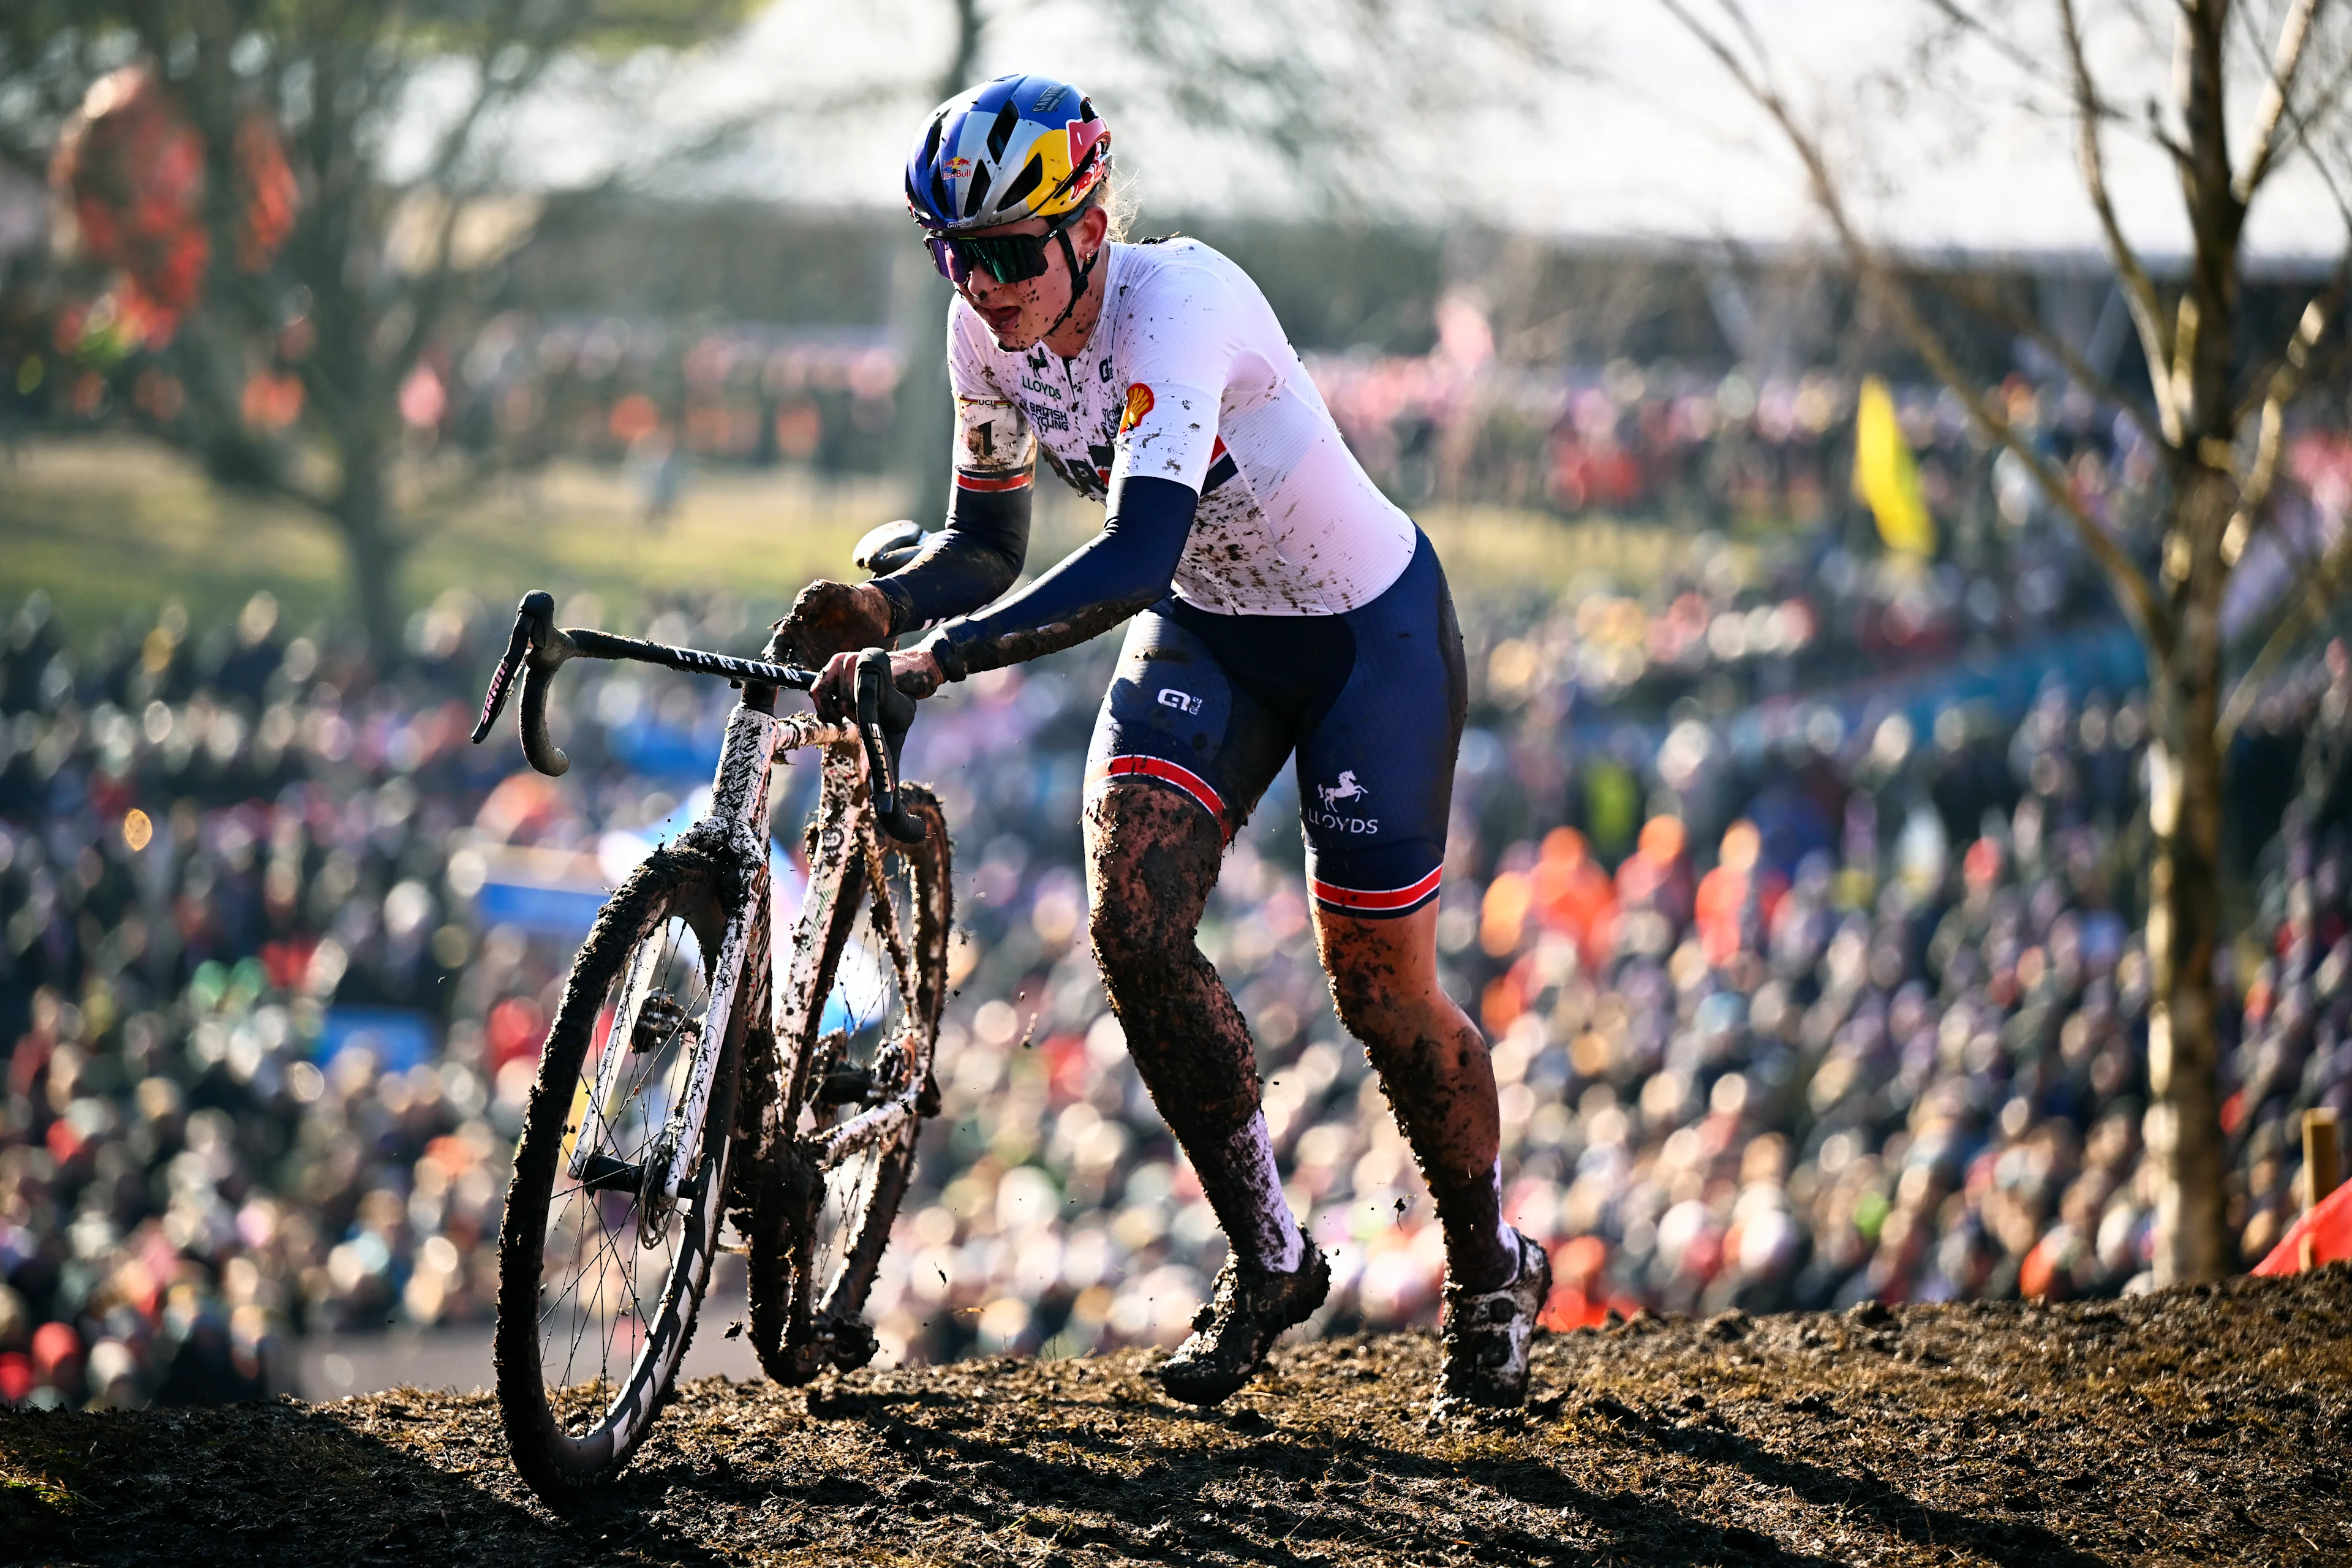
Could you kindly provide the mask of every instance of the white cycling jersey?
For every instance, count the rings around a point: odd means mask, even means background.
[[[958,483],[975,489],[1008,489],[1028,482],[1039,447],[1064,480],[1098,500],[1123,474],[1173,479],[1202,497],[1173,583],[1177,596],[1202,610],[1233,615],[1314,616],[1340,614],[1371,602],[1402,575],[1415,552],[1415,525],[1375,487],[1347,447],[1318,391],[1259,289],[1235,264],[1200,241],[1108,246],[1104,310],[1080,355],[1066,362],[1041,344],[1022,354],[998,350],[985,324],[960,296],[950,310],[948,363],[958,411]]]

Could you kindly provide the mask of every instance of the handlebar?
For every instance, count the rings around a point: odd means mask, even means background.
[[[520,671],[522,689],[518,716],[522,748],[533,769],[552,777],[568,772],[570,759],[547,732],[546,708],[554,674],[566,660],[581,657],[651,663],[690,673],[724,676],[740,684],[811,690],[819,673],[796,666],[740,658],[583,628],[559,628],[553,624],[554,600],[546,590],[535,590],[523,595],[507,648],[491,678],[471,742],[481,744],[502,711]],[[857,727],[866,747],[870,791],[877,818],[893,837],[909,843],[921,841],[925,829],[898,799],[896,759],[914,716],[915,703],[889,680],[887,653],[876,647],[861,654],[856,669]]]

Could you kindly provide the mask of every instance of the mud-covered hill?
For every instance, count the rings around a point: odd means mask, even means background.
[[[405,1391],[341,1402],[126,1415],[0,1414],[0,1560],[39,1563],[2006,1563],[2352,1562],[2352,1268],[2290,1279],[2244,1280],[2122,1302],[2059,1307],[1990,1305],[1631,1324],[1545,1340],[1526,1416],[1440,1427],[1423,1417],[1435,1346],[1423,1335],[1325,1342],[1281,1354],[1274,1373],[1213,1415],[1170,1405],[1140,1374],[1149,1358],[984,1363],[846,1377],[803,1392],[711,1380],[687,1387],[630,1471],[606,1493],[559,1515],[515,1480],[488,1398]]]

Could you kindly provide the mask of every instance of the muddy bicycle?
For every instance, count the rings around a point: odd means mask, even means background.
[[[932,1068],[950,916],[949,834],[935,796],[897,777],[898,753],[915,705],[889,684],[886,653],[869,649],[857,662],[856,727],[774,711],[780,689],[810,689],[815,671],[554,625],[552,596],[538,591],[524,597],[473,739],[487,735],[520,676],[519,730],[531,766],[559,776],[570,763],[547,732],[546,707],[555,672],[572,658],[631,660],[730,679],[743,693],[728,718],[708,814],[645,859],[606,902],[574,962],[550,1029],[519,1142],[500,1237],[495,1349],[497,1392],[516,1468],[542,1494],[579,1490],[615,1473],[645,1437],[671,1391],[719,1251],[746,1256],[750,1336],[764,1371],[786,1384],[866,1363],[877,1344],[861,1312],[912,1168],[920,1123],[939,1108]],[[781,965],[771,957],[771,767],[813,747],[822,755],[819,799],[806,829],[807,885]],[[903,530],[878,530],[858,547],[857,564],[880,572],[909,543]]]

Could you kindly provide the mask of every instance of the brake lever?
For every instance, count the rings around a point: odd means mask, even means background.
[[[518,717],[522,748],[532,767],[548,776],[560,776],[568,771],[569,759],[562,748],[554,744],[546,728],[546,709],[555,670],[577,651],[571,639],[553,625],[554,604],[551,593],[536,589],[522,597],[509,646],[494,676],[472,741],[481,742],[503,709],[518,667],[521,673],[521,697]]]
[[[530,596],[526,597],[519,613],[506,649],[491,679],[477,724],[471,733],[471,743],[481,744],[502,712],[511,690],[512,681],[529,647],[531,624]],[[551,616],[551,596],[548,605]]]
[[[855,688],[859,730],[866,752],[870,799],[877,820],[894,839],[908,844],[920,843],[926,836],[926,825],[908,811],[900,797],[895,766],[897,753],[913,721],[916,700],[898,690],[889,672],[888,653],[881,648],[867,648],[856,657]]]

